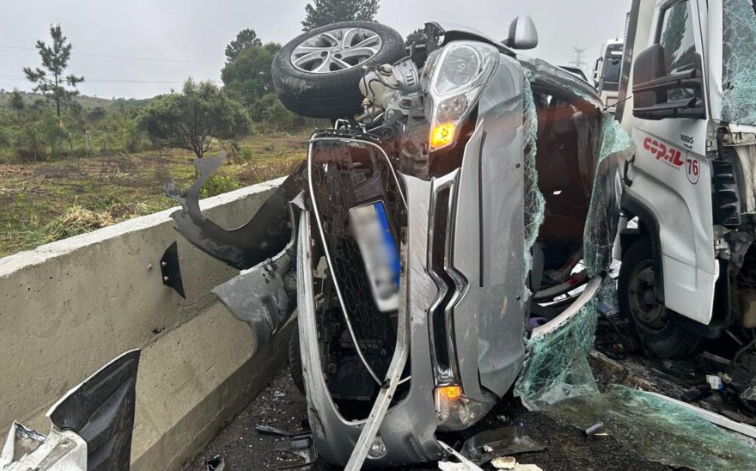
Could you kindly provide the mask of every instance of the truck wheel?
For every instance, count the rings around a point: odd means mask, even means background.
[[[359,89],[359,82],[364,77],[363,66],[372,67],[394,63],[407,54],[402,36],[393,29],[375,22],[351,21],[329,25],[314,29],[299,36],[284,46],[275,56],[272,66],[272,78],[277,95],[286,108],[301,116],[327,119],[350,118],[361,112],[362,95]]]
[[[290,373],[293,381],[297,389],[304,395],[305,393],[305,388],[303,374],[303,369],[301,357],[301,352],[299,338],[298,324],[291,336],[289,345],[288,354]]]
[[[623,257],[618,283],[618,298],[620,309],[625,313],[629,313],[647,350],[658,358],[678,358],[691,354],[701,342],[701,337],[684,329],[680,324],[680,316],[667,308],[657,300],[654,289],[658,281],[655,274],[651,242],[647,239],[641,239],[632,245]]]

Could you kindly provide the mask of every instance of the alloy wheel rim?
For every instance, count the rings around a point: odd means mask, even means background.
[[[342,28],[320,33],[303,41],[293,51],[290,59],[293,66],[297,69],[304,72],[320,74],[343,71],[359,66],[376,55],[381,50],[382,40],[378,34],[365,28]]]

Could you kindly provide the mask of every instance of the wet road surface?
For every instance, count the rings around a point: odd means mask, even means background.
[[[302,430],[302,422],[306,417],[306,405],[304,396],[294,387],[287,368],[277,374],[270,383],[200,454],[188,468],[191,471],[206,471],[205,460],[218,455],[224,456],[227,470],[274,470],[291,467],[303,463],[302,459],[286,452],[276,451],[276,445],[285,443],[289,439],[258,433],[254,427],[258,425],[269,425],[291,433]],[[508,424],[521,426],[524,434],[548,446],[545,451],[515,455],[519,462],[526,464],[536,464],[546,471],[667,471],[672,468],[648,461],[636,453],[621,447],[614,439],[608,436],[598,436],[588,437],[581,431],[559,423],[539,413],[528,412],[515,398],[505,398],[487,420],[489,426],[501,424],[496,415],[505,415]],[[411,468],[415,470],[437,469],[435,463]],[[318,463],[316,469],[332,471],[338,469]]]

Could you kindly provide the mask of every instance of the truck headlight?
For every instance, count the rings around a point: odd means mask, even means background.
[[[474,41],[456,41],[437,52],[438,56],[429,59],[425,73],[430,76],[428,91],[432,100],[430,146],[432,151],[439,150],[455,143],[460,125],[474,107],[484,87],[490,79],[499,59],[499,52],[494,46]]]

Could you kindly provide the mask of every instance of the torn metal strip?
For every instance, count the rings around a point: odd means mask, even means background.
[[[752,438],[756,440],[756,427],[751,426],[740,422],[735,421],[721,415],[669,397],[658,393],[647,391],[647,393],[674,404],[687,409],[691,411],[700,417],[716,425]]]

